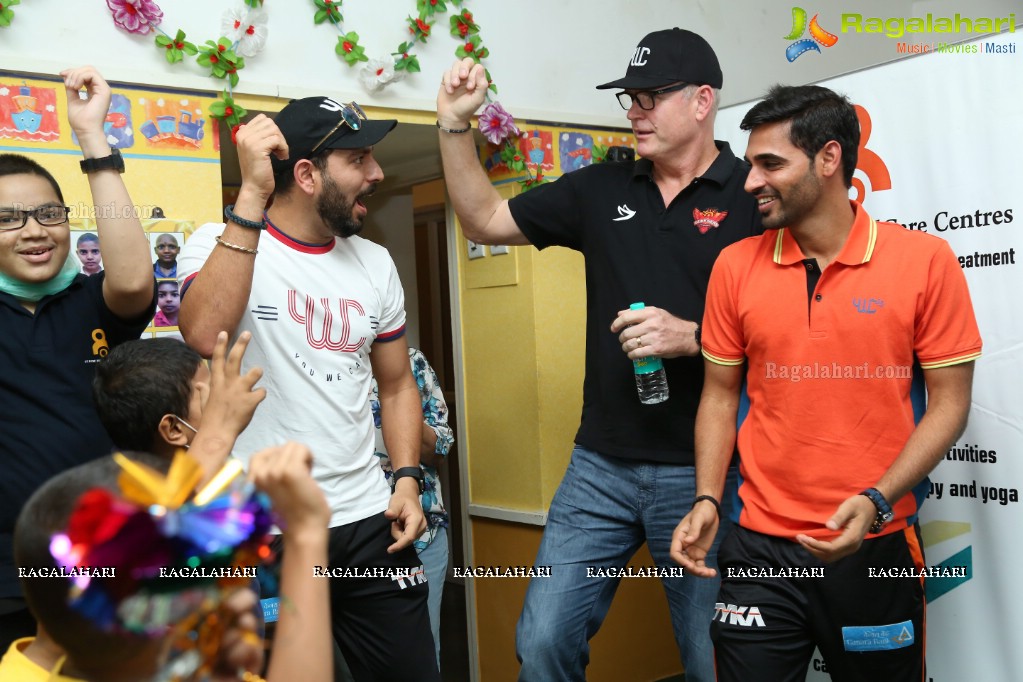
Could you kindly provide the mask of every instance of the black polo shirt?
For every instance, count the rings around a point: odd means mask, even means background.
[[[139,318],[125,322],[108,310],[102,295],[103,271],[91,277],[79,274],[67,289],[39,300],[34,316],[9,294],[0,293],[0,467],[0,598],[21,596],[14,566],[12,538],[16,517],[33,492],[47,480],[60,472],[111,452],[112,444],[96,414],[91,389],[96,363],[118,344],[139,337],[152,318],[152,306]]]
[[[703,381],[703,360],[699,356],[664,360],[671,397],[659,405],[642,405],[638,400],[632,364],[609,327],[619,312],[638,300],[684,319],[702,321],[707,286],[713,265],[720,251],[731,243],[763,232],[754,198],[742,190],[750,167],[734,156],[726,142],[716,142],[720,153],[710,167],[674,198],[667,209],[652,176],[653,164],[648,160],[593,165],[568,174],[510,200],[510,212],[524,235],[539,249],[558,244],[584,253],[587,291],[586,361],[582,418],[575,442],[606,455],[640,460],[692,465],[694,461],[694,424]]]

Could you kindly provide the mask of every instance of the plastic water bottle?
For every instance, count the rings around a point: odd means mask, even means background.
[[[666,375],[661,358],[651,356],[633,360],[636,385],[640,402],[644,404],[656,404],[666,401],[669,396],[669,390]],[[630,304],[630,310],[639,310],[645,308],[645,304],[641,302]]]

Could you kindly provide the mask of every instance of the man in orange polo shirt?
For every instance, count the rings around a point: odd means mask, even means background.
[[[706,377],[696,424],[697,503],[673,533],[671,556],[695,576],[714,576],[703,560],[719,521],[716,510],[733,450],[742,381],[746,377],[750,406],[738,432],[741,509],[736,530],[722,542],[717,559],[723,573],[717,613],[711,626],[719,681],[802,681],[815,645],[820,649],[834,680],[921,680],[924,675],[924,562],[916,514],[929,485],[926,477],[965,428],[970,405],[974,360],[980,355],[981,341],[962,269],[945,240],[874,220],[848,196],[859,144],[858,120],[849,101],[822,86],[776,87],[744,117],[741,128],[751,131],[746,156],[753,165],[745,189],[756,196],[766,233],[727,247],[716,262],[710,282],[702,333]]]

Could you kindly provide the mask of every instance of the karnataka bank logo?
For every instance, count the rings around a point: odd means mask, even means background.
[[[789,34],[783,38],[787,40],[795,40],[786,49],[785,54],[788,61],[793,62],[799,57],[809,51],[821,52],[820,46],[828,48],[833,47],[838,41],[838,36],[823,29],[818,22],[819,14],[815,14],[807,25],[808,13],[800,7],[792,7],[792,28]],[[801,38],[808,30],[811,38]]]

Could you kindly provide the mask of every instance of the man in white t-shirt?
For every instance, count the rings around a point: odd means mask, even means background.
[[[179,325],[188,343],[208,356],[221,329],[234,336],[250,330],[253,338],[244,364],[265,368],[266,399],[237,443],[241,457],[285,439],[303,442],[315,453],[314,475],[331,505],[329,567],[334,635],[356,680],[439,680],[427,608],[427,583],[412,543],[426,527],[419,497],[423,485],[418,453],[421,415],[419,394],[408,363],[403,291],[393,262],[385,248],[356,236],[368,211],[363,201],[384,177],[372,149],[397,123],[367,119],[356,103],[342,104],[323,96],[293,101],[272,120],[260,114],[236,134],[242,181],[237,203],[225,209],[226,224],[205,224],[187,241],[177,262],[182,294]],[[393,491],[387,486],[374,453],[374,425],[366,396],[374,374],[379,385],[384,435],[397,474]]]

